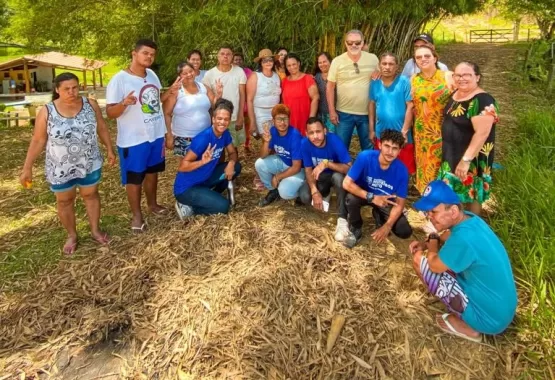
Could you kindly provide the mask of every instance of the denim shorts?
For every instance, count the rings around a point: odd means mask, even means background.
[[[81,187],[88,187],[96,185],[100,182],[102,169],[99,169],[88,174],[83,178],[76,178],[65,183],[61,184],[55,184],[57,185],[51,184],[50,190],[56,193],[68,191],[76,187],[76,186]]]

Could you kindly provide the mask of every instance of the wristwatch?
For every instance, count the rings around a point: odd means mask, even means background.
[[[374,197],[374,194],[370,192],[367,192],[366,197],[367,203],[371,203]]]
[[[427,240],[425,241],[429,242],[431,240],[437,240],[439,243],[440,239],[440,235],[434,232],[429,234]]]
[[[325,168],[328,168],[329,162],[329,160],[327,159],[323,159],[321,162],[323,163]]]
[[[469,163],[474,159],[470,158],[469,158],[465,156],[463,156],[462,159],[463,162]]]

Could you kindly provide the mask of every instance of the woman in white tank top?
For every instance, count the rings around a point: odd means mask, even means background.
[[[259,70],[254,73],[257,75],[251,75],[247,81],[246,91],[247,93],[247,104],[250,123],[250,132],[256,137],[264,133],[264,123],[271,123],[272,118],[271,113],[272,108],[280,101],[281,90],[279,77],[274,70],[274,63],[276,59],[270,49],[264,49],[259,52],[259,56],[253,61],[259,64]]]
[[[179,156],[185,156],[192,140],[198,133],[211,126],[210,110],[215,101],[221,97],[223,88],[220,84],[217,89],[217,94],[214,94],[211,89],[201,83],[195,81],[195,69],[189,62],[182,62],[178,67],[178,72],[181,79],[182,85],[176,93],[170,95],[163,105],[164,115],[166,124],[171,132],[168,136],[166,144],[167,148],[174,150],[174,155]]]

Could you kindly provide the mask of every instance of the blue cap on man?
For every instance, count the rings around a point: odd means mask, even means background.
[[[413,205],[414,208],[421,211],[428,211],[436,207],[440,204],[447,204],[451,205],[456,204],[460,204],[461,202],[457,194],[453,191],[451,187],[441,180],[437,180],[430,182],[423,193],[422,197],[416,202]]]

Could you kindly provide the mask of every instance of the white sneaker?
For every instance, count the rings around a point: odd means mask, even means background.
[[[335,233],[335,240],[339,242],[343,242],[343,241],[349,233],[348,223],[346,219],[342,218],[338,218]]]
[[[176,211],[180,219],[183,220],[188,217],[192,216],[194,213],[193,208],[187,205],[182,204],[176,201],[175,206]]]

